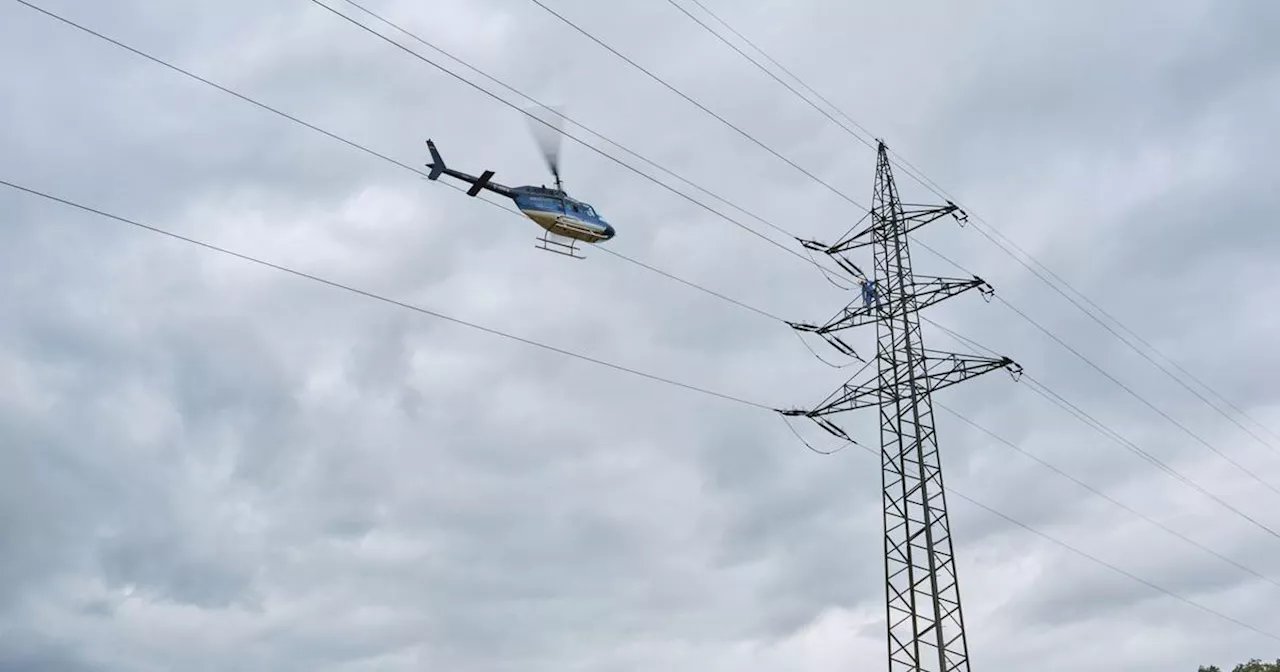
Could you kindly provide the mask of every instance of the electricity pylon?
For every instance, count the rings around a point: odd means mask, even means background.
[[[969,672],[969,660],[959,588],[930,394],[978,375],[1004,368],[1016,375],[1022,370],[1011,359],[942,352],[923,348],[918,310],[975,288],[988,298],[993,290],[980,278],[917,277],[912,272],[908,233],[949,214],[963,224],[964,212],[951,202],[943,206],[904,205],[900,202],[884,142],[878,142],[878,160],[870,222],[831,245],[801,240],[807,248],[826,253],[861,284],[861,297],[824,325],[790,323],[796,330],[818,333],[844,354],[856,354],[839,336],[840,331],[874,322],[877,334],[876,373],[857,383],[857,374],[820,405],[810,410],[785,410],[784,415],[809,417],[837,437],[850,438],[829,416],[875,405],[880,415],[889,672]],[[873,247],[874,277],[869,278],[845,255],[864,246]]]

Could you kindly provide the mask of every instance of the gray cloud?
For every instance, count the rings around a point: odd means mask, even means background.
[[[826,458],[808,452],[769,414],[604,370],[187,247],[4,190],[0,340],[0,667],[16,669],[637,669],[840,669],[884,656],[879,477],[875,459],[854,449]],[[1196,3],[1036,10],[736,5],[713,6],[980,214],[1253,414],[1280,421],[1271,384],[1271,213],[1277,53],[1265,36],[1271,10]],[[572,264],[532,250],[533,226],[13,5],[0,9],[7,97],[0,175],[154,224],[559,346],[773,405],[813,404],[850,375],[817,364],[785,328],[597,251]],[[505,183],[541,182],[544,171],[520,116],[302,0],[97,8],[50,0],[46,6],[416,167],[431,136],[458,167],[494,169]],[[796,233],[832,240],[859,216],[848,205],[611,57],[528,2],[377,3],[377,9],[616,139]],[[1155,671],[1265,657],[1275,644],[1137,585],[953,497],[952,518],[975,664],[994,669],[1111,667]],[[1133,518],[938,411],[949,486],[1149,580],[1274,633],[1276,589]],[[807,267],[584,148],[566,142],[565,180],[620,228],[611,248],[791,319],[825,320],[849,300]],[[563,2],[552,6],[859,200],[868,200],[874,157],[669,7]],[[943,402],[1131,506],[1268,576],[1278,576],[1276,541],[1192,493],[999,374],[938,395]],[[1002,307],[967,296],[938,307],[931,317],[1021,361],[1035,376],[1251,515],[1277,527],[1271,493],[1238,473]],[[1100,330],[971,230],[940,222],[920,238],[990,280],[1004,296],[1271,484],[1280,484],[1280,460]],[[862,441],[876,444],[873,414],[847,420]],[[955,272],[918,248],[920,272]],[[900,175],[908,199],[933,199]],[[931,347],[959,347],[931,328]]]

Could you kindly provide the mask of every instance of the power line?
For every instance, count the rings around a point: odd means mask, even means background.
[[[1277,494],[1280,494],[1280,490],[1262,480],[1256,473],[1237,462],[1141,395],[1070,345],[1064,340],[1003,297],[997,295],[993,297],[1024,320],[1042,332],[1057,344],[1084,362],[1111,382],[1152,410],[1179,429],[1232,465]],[[971,273],[957,262],[933,248],[918,241],[912,241],[936,256],[967,273]],[[993,351],[935,323],[931,323],[954,336],[988,352]]]
[[[1222,409],[1131,342],[1057,285],[1015,254],[1016,250],[1099,313],[1114,323],[1140,343],[1166,361],[1228,406],[1278,440],[1280,436],[1160,351],[1063,279],[980,216],[966,208],[967,212],[990,231],[975,225],[978,232],[1091,319],[1182,387],[1254,439],[1274,452],[1280,453],[1280,449],[1247,427],[1236,418]],[[871,142],[844,124],[684,8],[674,0],[667,1],[699,25],[798,97],[862,143],[871,148]],[[873,135],[833,103],[815,90],[698,0],[690,0],[697,6],[777,67],[867,136]],[[939,197],[957,200],[899,154],[890,150],[909,176]],[[992,234],[1002,239],[1009,247],[997,240]]]
[[[109,219],[205,249],[391,305],[583,361],[695,392],[763,410],[773,410],[769,406],[641,371],[574,352],[449,316],[445,314],[327,279],[146,224],[32,188],[1,179],[0,185]],[[1274,639],[1280,638],[1241,621],[1206,607],[1093,556],[975,500],[952,488],[953,493],[975,505],[1053,543],[1138,582],[1239,626]],[[852,442],[875,456],[875,450]]]
[[[1136,393],[1117,378],[1086,359],[1090,365],[1127,392],[1137,398],[1144,404],[1172,423],[1182,431],[1190,436],[1195,440],[1211,450],[1230,463],[1272,491],[1280,495],[1280,490],[1264,481],[1251,471],[1195,433],[1185,425],[1178,421],[1169,414]],[[587,31],[563,16],[548,7],[538,0],[530,0],[555,16],[607,50],[621,58],[650,77],[655,79],[674,92],[726,124],[739,131],[745,133],[702,105],[674,87],[662,80],[651,72],[631,59],[622,54]],[[1074,354],[1083,358],[1078,351],[1073,348],[1060,338],[1037,323],[1020,310],[1003,298],[997,297],[1004,304],[1032,324],[1046,333],[1054,340]],[[1251,431],[1246,428],[1237,420],[1222,411],[1197,392],[1189,387],[1179,379],[1174,377],[1175,381],[1184,386],[1208,405],[1215,410],[1269,448],[1271,448],[1271,446]],[[765,71],[768,74],[773,75],[769,71],[760,64],[739,50],[704,23],[699,20],[681,7],[672,0],[668,0],[671,4],[679,9],[705,29],[732,47],[758,67]],[[792,87],[787,86],[787,88],[830,118],[830,115],[802,95]],[[1042,280],[1061,293],[1061,290],[1055,287],[1033,269],[1020,260],[1015,256],[1014,258],[1024,265],[1034,274]],[[930,247],[922,245],[926,249],[949,261],[951,263],[964,270],[968,271],[961,266]],[[940,192],[936,189],[920,179],[912,175],[912,177],[935,193],[946,198],[945,194]],[[1138,352],[1167,374],[1171,375],[1144,353]],[[858,138],[857,134],[843,125],[836,122],[841,128]],[[984,232],[979,231],[985,235],[994,243],[998,246],[1001,245]],[[1113,330],[1113,334],[1123,342],[1128,343],[1125,339],[1119,337]],[[775,76],[773,77],[785,85],[787,85]],[[721,19],[720,23],[725,23]],[[909,175],[911,171],[907,171]],[[318,0],[311,0],[315,2]]]
[[[1073,286],[975,212],[970,212],[974,219],[983,226],[974,227],[981,235],[1016,261],[1035,277],[1048,286],[1109,333],[1141,356],[1164,374],[1261,444],[1274,452],[1280,453],[1280,449],[1258,435],[1197,391],[1119,333],[1090,310],[1064,291],[1064,287],[1141,344],[1164,360],[1232,409],[1278,440],[1279,435],[1176,362]],[[920,171],[912,167],[921,177],[911,176],[918,182],[934,193],[944,198],[954,198]],[[1059,283],[1051,281],[1013,252],[1015,250]],[[908,162],[898,157],[909,166]]]
[[[1033,377],[1024,375],[1024,379],[1029,385],[1029,389],[1058,406],[1100,434],[1155,466],[1165,473],[1196,491],[1272,537],[1280,539],[1280,533],[1211,492],[1203,486],[1181,473],[1095,417]]]
[[[343,0],[386,26],[447,57],[486,79],[539,106],[647,164],[736,210],[789,237],[796,238],[795,234],[672,171],[668,168],[619,143],[493,76],[360,3],[353,0]],[[621,254],[609,248],[600,247],[601,250],[698,290],[774,320],[785,322],[783,318],[690,282],[649,265]],[[508,211],[519,216],[524,215],[504,207]],[[815,263],[824,273],[826,269]],[[456,187],[460,191],[466,191]]]
[[[1096,495],[1134,516],[1239,569],[1276,587],[1280,587],[1280,583],[1182,534],[1091,486],[1049,462],[1020,447],[1016,444],[941,403],[936,403],[937,406],[1000,443]]]
[[[652,265],[606,247],[600,246],[595,249],[662,276],[683,285],[766,318],[785,324],[786,320],[772,313],[719,292],[680,277]],[[527,219],[523,213],[497,202],[482,198],[483,202],[522,219]],[[461,193],[467,193],[465,188],[452,184],[445,185]]]
[[[289,268],[153,227],[0,179],[0,184],[185,242],[350,292],[492,334],[631,374],[712,396],[758,408],[767,409],[764,405],[621,366],[461,320],[433,311],[401,302]],[[1270,637],[1274,636],[1230,617],[1209,609],[1076,549],[958,492],[957,495],[986,510],[1074,552],[1146,585],[1240,626]],[[770,317],[778,318],[723,296],[715,295]],[[703,288],[681,280],[690,286],[707,291]],[[322,130],[303,122],[298,122],[318,130]],[[337,139],[350,143],[337,136],[331,136]],[[396,163],[392,158],[380,157]],[[650,270],[658,270],[641,263]],[[673,279],[679,279],[664,273]]]
[[[14,0],[20,4],[69,26],[91,35],[157,64],[226,93],[248,103],[294,122],[361,151],[426,177],[426,173],[386,155],[380,153],[321,128],[273,107],[267,105],[203,77],[128,45],[25,0]]]
[[[739,212],[793,239],[800,239],[796,234],[690,180],[659,163],[596,131],[582,123],[555,109],[479,68],[354,0],[342,0],[347,4],[352,6],[392,29],[429,48],[516,95],[542,108],[639,160],[705,194]],[[851,288],[833,282],[830,270],[813,259],[811,255],[807,255],[808,261],[825,277],[839,288],[847,290]],[[329,7],[326,8],[403,50],[407,48],[374,31]],[[701,207],[709,210],[714,214],[742,228],[748,228],[739,222],[698,202]],[[558,133],[582,143],[582,141],[570,136],[560,129],[551,128]],[[520,111],[540,123],[550,126],[545,122],[534,117],[525,110]],[[424,58],[415,52],[409,50],[415,57]],[[651,176],[641,174],[646,178],[656,182]],[[684,194],[677,194],[687,199],[691,198]],[[659,183],[663,187],[671,190],[669,186]],[[788,247],[783,249],[794,254]],[[605,156],[617,162],[616,158]],[[638,172],[633,168],[626,166],[634,172]],[[587,146],[599,153],[598,149]],[[509,102],[501,101],[510,106]]]
[[[610,249],[601,247],[600,250],[672,280],[762,316],[778,322],[785,323],[783,319],[773,314],[720,293],[676,276],[645,263],[621,254]]]
[[[672,280],[678,283],[766,318],[785,324],[786,320],[772,313],[719,292],[680,277],[649,264],[606,247],[597,247],[595,249]],[[517,217],[525,219],[524,215],[520,212],[497,202],[482,198],[481,200],[486,203]],[[460,193],[467,193],[465,188],[452,184],[446,184]]]
[[[1050,282],[1031,266],[1014,256],[1014,258],[1030,272],[1051,288],[1062,296],[1082,312],[1108,332],[1197,398],[1258,442],[1273,452],[1280,454],[1280,450],[1243,424],[1239,420],[1220,408],[1198,391],[1176,376],[1145,352],[1137,347],[1096,315],[1078,303],[1075,299],[1068,295],[1060,288]],[[1147,342],[1135,334],[1108,313],[1107,317],[1147,346],[1162,357],[1166,357]],[[1248,415],[1203,383],[1197,380],[1198,383],[1211,393],[1216,395],[1242,415]],[[999,247],[1000,243],[984,230],[977,228],[978,232]],[[1076,291],[1059,278],[1059,282],[1078,294]],[[1172,363],[1185,373],[1185,369],[1169,359]],[[1081,297],[1096,307],[1088,298],[1080,293]],[[1254,420],[1260,427],[1267,428]],[[995,229],[988,224],[988,228]]]
[[[267,110],[275,114],[281,115],[295,123],[301,124],[308,128],[314,129],[314,131],[322,133],[329,137],[344,143],[347,145],[375,156],[388,162],[421,175],[423,173],[409,165],[401,163],[401,161],[394,160],[392,157],[386,156],[370,149],[357,143],[348,140],[333,133],[331,133],[322,128],[316,126],[316,125],[305,122],[304,121],[277,109],[271,108],[267,105],[262,104],[258,101],[250,99],[250,97],[244,96],[237,92],[229,89],[229,88],[221,86],[217,83],[209,81],[209,79],[202,78],[199,76],[181,68],[175,67],[175,65],[170,64],[165,61],[158,59],[139,50],[134,49],[131,46],[125,45],[120,42],[113,40],[113,38],[107,37],[89,29],[67,20],[45,11],[45,10],[32,5],[22,0],[18,0],[19,2],[43,13],[51,15],[51,17],[61,20],[65,23],[72,24],[73,27],[77,27],[83,31],[90,32],[91,34],[110,42],[115,45],[121,47],[126,50],[133,52],[136,54],[160,64],[167,68],[173,69],[180,73],[184,74],[188,77],[194,78],[213,87],[237,97],[240,99]],[[740,306],[764,316],[771,317],[771,319],[778,319],[778,317],[762,310],[733,299],[722,294],[703,287],[697,284],[691,283],[674,275],[666,273],[666,272],[644,263],[630,258],[617,252],[613,252],[611,249],[606,251],[613,254],[612,255],[617,256],[624,260],[629,261],[633,264],[639,265],[646,269],[655,271],[655,272],[663,275],[670,279],[677,280],[677,282],[688,285],[692,288],[699,289],[699,291],[707,293],[722,300],[730,302]],[[500,207],[500,209],[506,210],[512,214],[518,216],[518,212],[512,211],[501,205],[491,201],[486,200],[485,202],[496,207]],[[721,394],[712,392],[709,390],[702,390],[699,388],[689,388],[692,389],[699,390],[699,392],[703,392],[711,394],[714,396],[721,396]],[[633,372],[637,375],[645,376],[649,379],[649,375],[643,372],[627,370],[628,369],[621,369],[629,372]],[[15,184],[9,183],[4,183],[8,186],[21,189],[25,192],[30,190],[22,187],[15,186]],[[616,367],[616,365],[612,365],[607,362],[597,362],[606,366]],[[680,385],[680,387],[686,387],[686,385],[680,383],[676,383],[676,381],[669,381],[669,383]],[[341,287],[350,291],[361,292],[354,288]],[[279,269],[282,270],[288,271],[297,275],[297,271],[293,271],[288,269]],[[730,398],[734,401],[741,401],[745,403],[752,403],[750,402],[746,402],[741,399],[736,399]],[[471,326],[475,326],[480,329],[487,329],[482,326],[466,324]],[[451,317],[444,316],[439,316],[443,319],[452,320]],[[577,356],[575,353],[567,352],[562,352],[572,356]],[[100,212],[98,213],[107,216],[115,216],[113,215],[109,215],[104,212]],[[538,343],[530,343],[540,347],[545,347]],[[320,279],[316,279],[320,282],[324,282],[327,284],[326,280]],[[69,204],[67,205],[72,205],[84,208],[84,207],[77,204]],[[36,193],[38,195],[50,197],[41,193]],[[408,305],[413,311],[418,309]],[[202,244],[204,247],[204,243],[196,242],[196,244]],[[754,406],[762,407],[759,403]],[[55,197],[52,197],[55,201],[59,199]],[[237,253],[232,252],[228,252],[234,255]],[[499,333],[498,335],[508,335]],[[519,339],[518,337],[508,337]],[[260,260],[251,260],[255,262]],[[668,380],[660,379],[659,380],[667,381]],[[168,232],[164,232],[165,234],[169,234]],[[731,397],[723,397],[727,399]],[[307,275],[303,274],[301,275],[305,276]],[[375,298],[381,298],[380,296]],[[427,313],[431,315],[431,312]],[[557,348],[557,352],[560,352]],[[89,209],[92,211],[97,211]],[[595,361],[591,360],[588,361]]]
[[[847,121],[869,138],[874,135],[855,120],[850,117],[829,100],[823,96],[797,76],[746,37],[731,26],[698,0],[690,0],[696,5],[735,35],[741,39],[749,46],[754,49],[763,56],[767,60],[793,79],[802,87],[811,93],[821,101],[833,109]],[[767,73],[776,78],[772,73],[741,51],[703,23],[695,18],[698,23],[740,53],[758,67]],[[850,131],[852,135],[874,149],[867,140]],[[812,102],[801,96],[801,98],[812,105]],[[693,19],[694,17],[686,11],[684,12]],[[897,157],[896,153],[891,150],[890,153]],[[815,105],[816,109],[822,110]]]
[[[1064,347],[1078,358],[1110,380],[1133,397],[1177,427],[1183,432],[1262,485],[1276,494],[1280,494],[1280,490],[1265,481],[1252,471],[1232,458],[1197,434],[1173,417],[1152,403],[1096,364],[1042,325],[1001,297],[994,297],[1011,310],[1020,315],[1031,324]]]
[[[1064,340],[1003,297],[995,294],[994,298],[1020,317],[1043,333],[1060,346],[1084,362],[1111,382],[1152,410],[1186,434],[1268,489],[1280,495],[1280,490],[1264,481],[1258,475],[1229,456],[1141,395],[1070,345]],[[968,273],[966,269],[957,262],[933,248],[918,241],[912,241],[928,251],[954,266]]]
[[[316,131],[350,146],[424,176],[424,172],[295,117],[121,42],[25,0],[14,0],[20,4],[151,61]],[[810,265],[816,266],[825,275],[828,271],[811,258],[768,237],[758,231],[618,159],[589,144],[574,135],[553,129],[589,149],[679,196]],[[549,126],[546,122],[506,100],[345,15],[317,0],[310,1],[429,64],[538,122]],[[787,235],[793,235],[771,224]]]
[[[802,100],[807,103],[833,123],[845,130],[869,148],[875,151],[876,147],[872,141],[862,137],[845,126],[841,121],[837,119],[828,112],[807,99],[807,98],[788,83],[766,68],[738,47],[720,35],[704,22],[695,16],[675,0],[667,0],[667,2],[680,11],[693,21],[720,40],[740,55],[794,94]],[[727,27],[729,26],[712,13],[704,6],[696,0],[693,0],[696,4],[718,21]],[[742,36],[735,31],[732,31],[741,38]],[[748,40],[748,44],[754,47]],[[783,72],[788,72],[784,68]],[[870,137],[870,132],[866,134]],[[802,86],[804,82],[800,82]]]
[[[42,191],[0,179],[0,184],[7,187],[113,220],[153,233],[165,236],[212,251],[381,302],[545,350],[665,384],[763,410],[773,411],[773,407],[660,376],[546,344],[454,317],[432,310],[400,301],[372,292],[334,281],[163,229],[145,224]]]
[[[987,232],[979,228],[981,234],[1012,257],[1039,279],[1056,291],[1105,329],[1207,405],[1267,448],[1280,453],[1275,447],[1220,408],[1195,389],[1173,374],[1140,349],[1135,346],[1091,312],[1085,308],[1025,262],[1020,259]],[[860,141],[870,146],[870,142],[837,120],[824,110],[708,26],[673,0],[667,1],[696,23],[729,46],[749,61]],[[745,133],[690,97],[659,78],[651,72],[537,0],[530,0],[598,44],[621,58],[706,112],[740,132]],[[699,0],[692,0],[697,5],[792,77],[865,133],[870,133],[828,100],[819,94],[753,43],[708,9]],[[1256,476],[1163,411],[1143,398],[1138,397],[1142,402],[1173,423],[1186,433],[1256,479]],[[951,197],[898,154],[894,153],[895,157],[911,169],[905,171],[915,180],[941,197]],[[1097,305],[1073,288],[1033,257],[1012,242],[1008,241],[1014,247],[1092,305]],[[1243,415],[1248,416],[1243,410],[1228,401],[1201,381],[1192,377],[1197,382]],[[1097,370],[1131,394],[1133,391],[1107,372],[1089,362]],[[1108,318],[1115,322],[1154,351],[1159,351],[1108,314]],[[1000,299],[1007,306],[1039,328],[1044,329],[1006,300]],[[1046,329],[1045,332],[1076,355],[1080,354]],[[1002,238],[1008,240],[1004,235],[983,220],[987,227]],[[1265,486],[1280,494],[1280,490],[1258,479]],[[1185,373],[1185,369],[1166,357],[1165,358]],[[1264,429],[1270,430],[1256,420],[1250,419]],[[925,248],[941,256],[935,249]],[[919,178],[913,173],[921,173]]]
[[[866,212],[867,208],[830,184],[784,156],[779,152],[683,92],[607,44],[573,22],[544,4],[539,0],[531,0],[532,2],[608,51],[619,57],[663,86],[718,120],[722,123],[805,175],[849,203]]]
[[[1163,418],[1229,463],[1270,490],[1280,495],[1280,490],[1264,481],[1258,475],[1229,456],[1187,427],[1081,353],[1052,331],[1042,325],[1006,299],[994,294],[995,298],[1024,320],[1044,333],[1060,346],[1087,364],[1110,381],[1154,411]],[[914,238],[912,244],[923,248],[966,274],[975,275],[953,259],[934,248]],[[925,318],[929,322],[970,343],[992,354],[997,354],[990,349],[963,338],[932,321]],[[1264,526],[1270,534],[1277,534]]]
[[[595,249],[657,274],[693,289],[766,318],[785,324],[786,320],[772,313],[728,296],[722,293],[685,279],[607,247],[597,247]],[[509,214],[525,219],[524,215],[519,211],[497,202],[482,198],[483,202],[504,211]],[[452,184],[445,185],[462,193],[467,193],[465,188]]]
[[[1029,383],[1029,388],[1038,395],[1049,401],[1116,444],[1154,466],[1162,472],[1194,490],[1272,537],[1280,539],[1280,533],[1211,492],[1139,446],[1029,374],[1024,372],[1022,378]],[[991,349],[932,320],[925,318],[927,322],[959,341],[983,351],[994,353]]]
[[[1191,599],[1138,576],[1113,564],[1101,559],[1051,535],[1038,530],[1031,526],[976,500],[951,486],[949,492],[977,507],[1079,556],[1098,564],[1156,591],[1238,626],[1271,639],[1280,641],[1280,635],[1273,634],[1206,606]],[[879,456],[874,449],[859,444],[855,444],[871,455]]]
[[[449,69],[324,3],[319,0],[308,0],[314,4],[324,9],[408,54],[526,116],[536,122],[546,126],[611,161],[735,225],[747,232],[809,264],[818,265],[812,259],[707,205],[701,201],[655,178],[627,163],[603,151],[572,134],[556,128],[528,111],[458,74]]]
[[[425,172],[352,140],[330,131],[173,64],[24,0],[16,1],[47,16],[182,75],[221,91],[261,109],[316,132],[352,148],[422,177],[427,177]],[[782,318],[706,287],[678,277],[670,273],[606,247],[597,249],[707,294],[769,318],[784,322]],[[492,201],[482,195],[480,201],[523,219],[523,214],[500,203]],[[466,189],[450,183],[442,183],[447,187],[465,193]]]
[[[591,357],[473,323],[294,269],[110,213],[38,190],[0,179],[2,185],[52,201],[206,249],[378,301],[560,354],[669,385],[764,410],[773,410],[768,406]],[[1213,615],[1273,639],[1280,639],[1273,635],[1248,624],[1206,607],[1093,556],[973,499],[953,488],[953,493],[971,503],[1051,542],[1127,577]],[[874,455],[875,450],[853,443]]]
[[[796,238],[795,234],[777,225],[754,212],[740,206],[676,173],[662,164],[648,158],[540,101],[484,71],[378,13],[353,0],[342,0],[348,4],[371,16],[376,20],[419,43],[447,57],[473,72],[524,99],[543,108],[577,127],[649,165],[755,220],[791,238]]]

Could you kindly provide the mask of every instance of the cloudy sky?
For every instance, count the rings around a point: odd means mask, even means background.
[[[805,449],[776,414],[578,361],[248,263],[6,188],[0,190],[0,670],[827,670],[886,669],[878,462],[856,448],[825,457]],[[1280,8],[1261,2],[995,3],[704,2],[993,226],[1251,416],[1280,431],[1277,289],[1280,48],[1272,39]],[[0,178],[280,264],[538,341],[770,406],[813,405],[852,374],[820,364],[786,326],[596,249],[578,262],[534,250],[534,225],[7,0],[0,2]],[[1261,442],[1161,373],[971,228],[944,219],[918,235],[1135,393],[1126,392],[1003,304],[965,295],[930,311],[930,319],[1019,360],[1031,375],[1221,501],[1176,480],[1001,373],[938,394],[939,402],[1167,529],[1137,517],[940,409],[938,414],[973,666],[987,671],[1109,669],[1161,672],[1280,654],[1280,485],[1280,438],[1235,415]],[[493,169],[505,184],[542,183],[547,176],[523,115],[306,0],[192,0],[177,2],[39,0],[37,4],[405,164],[422,166],[428,136],[458,169]],[[368,0],[372,8],[507,83],[790,232],[831,241],[862,215],[847,202],[525,0]],[[875,155],[664,1],[545,3],[859,203],[869,202]],[[562,157],[566,184],[619,229],[608,249],[786,319],[824,321],[852,299],[808,265],[571,140]],[[866,445],[877,445],[874,413],[839,420]],[[919,273],[960,273],[917,248]],[[936,202],[919,184],[899,176],[905,199]],[[1097,563],[981,507],[988,507],[1113,567]],[[930,347],[963,347],[926,324]],[[1133,576],[1263,632],[1200,610]]]

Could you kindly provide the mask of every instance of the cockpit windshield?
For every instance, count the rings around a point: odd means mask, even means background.
[[[591,206],[585,203],[571,199],[566,199],[565,201],[568,211],[594,218],[597,216]]]

